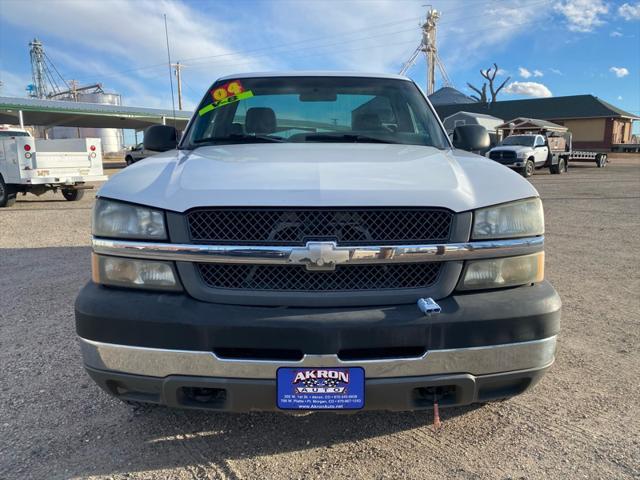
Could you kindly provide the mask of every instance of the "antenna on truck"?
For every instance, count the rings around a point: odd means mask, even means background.
[[[167,18],[166,14],[163,14],[164,20],[167,51],[168,61],[168,65],[170,82],[171,96],[172,101],[173,123],[174,129],[176,129],[176,146],[177,148],[178,140],[176,122],[176,118],[175,101],[173,83],[172,68],[172,64],[171,60],[169,42],[167,22]]]

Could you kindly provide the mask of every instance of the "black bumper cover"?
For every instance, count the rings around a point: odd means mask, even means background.
[[[240,349],[262,349],[299,351],[306,354],[337,354],[341,352],[380,349],[423,348],[427,350],[483,346],[535,340],[551,337],[559,332],[561,303],[558,295],[548,281],[536,285],[486,292],[458,294],[437,301],[442,308],[441,314],[427,317],[413,304],[382,307],[302,308],[237,306],[208,303],[196,300],[184,294],[173,294],[106,288],[90,283],[83,288],[76,301],[76,329],[79,336],[93,341],[142,347],[205,351]]]
[[[141,376],[87,368],[87,372],[102,389],[121,400],[165,405],[170,407],[194,409],[203,409],[232,412],[267,411],[276,411],[276,380],[197,377],[173,375],[163,378]],[[365,385],[365,410],[381,410],[398,411],[419,410],[432,408],[436,396],[441,407],[451,407],[502,399],[520,394],[534,386],[542,377],[549,366],[542,368],[477,376],[462,374],[391,378],[379,378],[367,379]]]

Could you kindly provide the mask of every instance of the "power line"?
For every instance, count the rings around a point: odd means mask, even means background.
[[[358,42],[364,40],[398,34],[416,30],[417,27],[413,27],[409,29],[396,30],[379,34],[366,36],[353,39],[336,42],[321,44],[315,44],[309,47],[289,49],[284,46],[278,47],[280,50],[275,53],[285,53],[290,54],[291,52],[304,51],[308,48],[320,49],[335,46],[341,46],[348,43]],[[216,61],[210,62],[190,62],[197,65],[213,65],[217,63]],[[549,3],[550,0],[544,0],[537,2],[531,2],[526,5],[533,5],[541,3]],[[226,56],[239,55],[244,53],[248,53],[251,51],[241,51],[234,54],[223,54]],[[487,15],[482,15],[465,17],[468,19],[484,17]],[[459,20],[452,20],[448,22],[440,22],[440,24],[453,23],[459,22]],[[520,24],[526,24],[531,23],[531,20]],[[339,51],[349,51],[344,48]],[[513,23],[510,25],[518,25],[518,23]],[[213,56],[205,58],[218,58]],[[465,32],[469,32],[469,30],[465,30]],[[271,49],[275,51],[275,47]]]
[[[181,61],[186,61],[190,62],[208,58],[217,58],[231,56],[235,56],[267,50],[271,50],[280,49],[292,45],[310,42],[314,42],[320,40],[324,40],[326,36],[315,37],[302,40],[273,45],[252,49],[242,50],[221,54],[199,57],[190,57],[182,58]],[[165,66],[165,63],[157,63],[124,70],[107,72],[98,72],[96,75],[102,78],[106,77],[117,76],[127,73],[150,69],[153,69]],[[332,34],[333,37],[349,36],[362,31],[369,30],[401,23],[405,23],[409,20],[418,20],[420,17],[410,17],[412,18],[378,24],[344,33]],[[359,41],[360,39],[348,40],[345,42]],[[391,34],[398,33],[393,31]]]
[[[302,50],[299,48],[290,49],[291,45],[297,45],[305,43],[311,43],[325,40],[326,36],[316,37],[290,42],[251,49],[243,50],[221,54],[206,56],[181,58],[181,61],[196,62],[204,59],[230,57],[268,50],[274,51],[278,49],[278,53],[288,53]],[[414,20],[418,20],[422,17],[413,17],[373,25],[348,32],[333,34],[332,38],[350,36],[364,31],[392,26]],[[410,29],[398,30],[365,37],[345,40],[328,44],[311,45],[307,48],[322,48],[356,42],[363,40],[412,31],[419,26],[417,26]],[[123,74],[164,67],[165,63],[158,63],[119,71],[96,73],[101,78],[119,76]],[[447,14],[452,12],[468,10],[468,6],[462,6],[446,10]],[[552,0],[544,0],[542,1],[525,3],[528,6],[545,3],[549,3]],[[440,22],[441,25],[460,22],[456,19]],[[487,17],[485,12],[483,14],[475,16],[467,16],[466,19]],[[208,62],[199,62],[199,64],[211,64]]]
[[[339,53],[346,53],[365,50],[369,50],[373,48],[386,46],[387,47],[415,44],[415,40],[411,40],[407,41],[403,41],[390,43],[388,42],[372,44],[364,46],[360,46],[353,48],[340,49]],[[216,68],[224,68],[244,65],[252,63],[253,60],[248,59],[237,62],[211,62],[201,63],[197,66],[202,66],[207,65]],[[287,58],[299,60],[300,59],[306,59],[325,55],[330,52],[320,52],[316,51],[313,53],[302,55],[293,55]],[[480,33],[486,31],[487,27],[482,27],[478,28],[465,30],[465,33]],[[510,25],[514,27],[531,24],[536,19],[531,19],[524,22],[515,22]],[[149,78],[156,78],[163,75],[161,72],[150,76]]]
[[[258,48],[202,57],[190,57],[198,67],[207,65],[223,67],[248,64],[254,60],[235,62],[202,61],[206,59],[212,59],[230,57],[266,50],[270,50],[276,53],[289,55],[296,52],[302,51],[306,52],[309,48],[318,49],[323,49],[355,42],[413,31],[420,27],[416,26],[409,29],[396,30],[352,39],[347,39],[337,42],[315,44],[304,47],[291,48],[291,46],[306,43],[318,42],[318,40],[323,40],[327,37],[318,37]],[[405,23],[409,20],[415,20],[420,17],[410,17],[410,18],[371,26],[340,34],[333,35],[333,37],[348,36],[354,35],[360,32],[377,28]],[[161,67],[165,67],[165,63],[143,66],[111,73],[101,73],[95,74],[102,78]],[[389,46],[398,45],[399,43],[390,44],[387,42],[380,44],[369,45],[363,48],[347,49],[341,48],[339,53],[374,48],[380,46]],[[330,52],[321,52],[317,54],[299,56],[295,55],[288,58],[308,58],[326,54]],[[512,23],[508,26],[528,25],[536,19],[532,19],[524,22]],[[549,3],[550,0],[544,0],[537,2],[530,2],[525,5],[529,6],[539,4]],[[439,25],[459,23],[458,19],[439,22]],[[479,29],[465,30],[464,34],[478,31],[486,31],[485,26]],[[449,12],[468,9],[464,6],[459,8],[446,10]],[[486,14],[474,16],[467,16],[466,19],[486,17]],[[151,74],[150,78],[156,78],[160,74]],[[414,42],[402,42],[402,44],[408,44]],[[190,60],[187,58],[180,61]]]

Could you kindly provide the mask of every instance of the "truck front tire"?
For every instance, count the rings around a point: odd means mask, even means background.
[[[68,189],[62,189],[62,194],[67,201],[78,201],[82,199],[84,195],[84,190]]]
[[[15,203],[16,199],[16,193],[11,186],[7,185],[3,179],[0,175],[0,208],[5,207],[10,207]]]
[[[528,178],[532,176],[535,170],[535,164],[533,160],[532,159],[528,159],[525,163],[524,167],[522,169],[522,175],[526,178]]]

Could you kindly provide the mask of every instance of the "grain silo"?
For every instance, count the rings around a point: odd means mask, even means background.
[[[116,153],[121,151],[123,147],[123,133],[121,129],[107,128],[87,128],[65,127],[53,127],[48,129],[47,136],[51,139],[76,138],[101,138],[103,153]],[[66,92],[62,95],[57,95],[56,99],[61,100],[113,105],[121,105],[121,96],[116,93],[105,93],[97,84],[96,86],[82,87],[76,88],[70,92]]]

